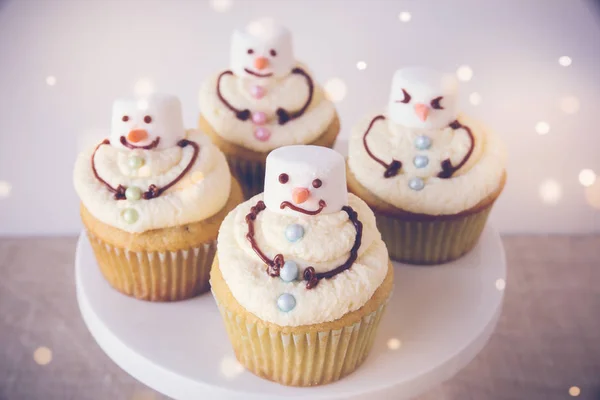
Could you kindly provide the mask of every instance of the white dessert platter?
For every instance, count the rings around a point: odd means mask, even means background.
[[[356,372],[333,384],[308,388],[287,387],[259,378],[244,370],[235,359],[216,305],[210,293],[185,301],[173,303],[152,303],[137,300],[118,293],[102,277],[85,233],[81,235],[77,247],[75,261],[77,296],[83,318],[94,338],[107,355],[126,372],[152,389],[178,400],[199,399],[234,400],[249,399],[272,400],[285,398],[336,399],[410,398],[420,394],[450,378],[470,362],[485,345],[494,330],[502,307],[506,269],[504,250],[498,232],[488,224],[477,246],[466,256],[454,262],[439,266],[413,266],[395,263],[395,290],[383,319],[371,354]]]

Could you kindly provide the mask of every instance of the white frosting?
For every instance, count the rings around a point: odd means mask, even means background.
[[[258,78],[250,76],[242,77],[235,75],[226,75],[221,80],[221,93],[228,102],[238,109],[249,109],[252,113],[265,112],[268,121],[262,126],[270,131],[271,137],[265,141],[258,140],[254,135],[256,127],[251,120],[241,121],[221,101],[217,95],[217,74],[206,81],[200,91],[199,102],[202,115],[222,138],[236,144],[258,152],[266,152],[285,145],[304,144],[312,142],[322,135],[335,117],[335,109],[332,103],[325,98],[323,91],[315,82],[313,97],[311,104],[303,115],[282,125],[277,124],[276,110],[280,107],[291,112],[301,109],[308,98],[309,90],[306,79],[298,74],[290,74],[282,78]],[[250,92],[255,85],[265,89],[264,97],[255,99]]]
[[[357,261],[347,270],[330,279],[321,279],[316,287],[307,290],[305,281],[300,280],[289,282],[268,275],[264,264],[254,251],[246,237],[248,226],[244,218],[262,197],[262,193],[240,205],[227,216],[220,229],[218,240],[218,250],[219,264],[223,277],[236,300],[247,310],[261,319],[282,326],[293,326],[313,324],[336,320],[347,313],[357,310],[369,300],[385,278],[389,262],[387,250],[376,227],[373,213],[364,202],[354,195],[349,194],[349,204],[357,213],[363,224],[362,244],[359,249]],[[259,214],[254,224],[256,242],[261,250],[271,258],[277,254],[282,254],[286,260],[294,260],[300,267],[300,278],[305,267],[313,266],[318,273],[331,270],[345,262],[354,243],[356,231],[345,211],[309,216],[300,214],[288,215],[273,212],[267,208]],[[291,244],[284,235],[285,228],[291,224],[303,225],[305,233],[302,239]],[[283,312],[277,308],[277,298],[284,293],[290,293],[296,298],[296,305],[291,311]]]
[[[454,76],[438,72],[429,68],[417,67],[408,67],[396,71],[393,77],[391,91],[388,106],[388,115],[392,121],[408,128],[423,129],[442,129],[456,119],[457,109],[458,82]],[[434,100],[440,97],[438,104],[434,104]]]
[[[389,119],[376,121],[367,137],[367,142],[373,154],[388,164],[394,159],[403,163],[400,173],[394,177],[384,178],[384,168],[368,155],[363,144],[363,137],[375,113],[363,120],[353,128],[349,144],[349,155],[348,162],[350,170],[361,184],[378,197],[396,207],[410,212],[436,215],[457,213],[474,206],[499,188],[505,168],[506,160],[506,148],[498,136],[470,118],[458,116],[460,123],[471,128],[475,141],[475,146],[472,154],[467,163],[449,179],[441,179],[436,176],[441,170],[441,162],[449,157],[455,167],[464,158],[471,144],[466,130],[461,128],[456,130],[449,128],[424,130],[404,127],[393,122]],[[428,150],[416,150],[415,139],[420,135],[426,135],[431,139],[432,145]],[[424,188],[420,191],[409,189],[409,180],[415,177],[424,179]],[[418,168],[412,163],[416,155],[428,156],[429,163],[423,168]]]
[[[115,200],[114,195],[94,176],[91,165],[91,159],[94,147],[80,154],[76,162],[74,173],[75,188],[84,205],[94,217],[104,223],[128,232],[139,232],[191,223],[203,220],[215,214],[225,205],[230,193],[231,177],[225,157],[211,142],[206,136],[197,131],[189,131],[186,139],[199,144],[200,150],[196,160],[179,182],[158,197],[148,200]],[[160,150],[132,150],[115,147],[111,145],[101,145],[94,158],[98,175],[116,189],[119,184],[128,187],[136,186],[145,192],[151,183],[160,188],[174,180],[186,167],[192,159],[194,151],[193,146],[189,145],[183,148],[176,146]],[[130,224],[123,219],[124,209],[134,209],[138,215],[137,221]],[[142,157],[144,164],[140,169],[134,169],[129,166],[129,159],[133,156]]]
[[[288,29],[275,23],[272,19],[262,19],[251,22],[244,30],[235,30],[232,35],[231,50],[231,68],[237,76],[251,76],[247,71],[263,75],[271,74],[276,77],[283,77],[289,74],[295,63],[293,51],[291,34]]]
[[[291,215],[296,215],[297,211],[287,208],[281,209],[282,202],[287,201],[303,209],[311,211],[318,210],[320,201],[325,201],[326,205],[321,212],[322,214],[338,212],[348,203],[344,158],[337,152],[328,148],[317,146],[298,145],[279,148],[271,152],[266,159],[265,185],[264,200],[267,207],[273,212]],[[280,182],[280,177],[284,173],[288,179],[285,183]],[[321,182],[321,187],[314,187],[313,183],[317,179]]]
[[[117,99],[113,105],[110,141],[112,146],[122,149],[127,149],[120,142],[122,136],[131,144],[139,147],[149,145],[158,138],[160,138],[156,149],[167,149],[176,145],[179,140],[185,136],[185,132],[182,115],[181,104],[178,98],[172,95],[154,94],[149,96],[136,99]],[[135,133],[141,134],[142,140],[139,135],[136,139]]]

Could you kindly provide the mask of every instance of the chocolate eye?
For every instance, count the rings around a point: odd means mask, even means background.
[[[312,186],[315,188],[320,188],[322,185],[322,181],[319,179],[315,179],[314,181],[313,179]]]
[[[405,89],[402,89],[402,90],[404,97],[402,100],[398,100],[395,102],[399,102],[404,103],[406,104],[410,102],[411,98],[411,97]]]
[[[152,118],[149,116],[145,116],[144,118],[144,122],[148,124],[152,122]]]
[[[287,183],[289,180],[289,176],[285,173],[283,173],[279,175],[279,182],[283,184]]]
[[[432,100],[430,104],[433,109],[443,109],[443,108],[440,103],[443,98],[443,96],[440,96]]]
[[[247,52],[247,54],[253,54],[254,52],[254,50],[252,49],[248,49]]]
[[[273,57],[275,57],[277,54],[276,50],[272,49],[270,51],[270,55]]]
[[[129,119],[130,118],[126,115],[122,117],[122,121],[125,122],[127,122]]]

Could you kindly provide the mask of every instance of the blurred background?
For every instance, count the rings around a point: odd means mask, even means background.
[[[228,66],[230,32],[257,17],[270,16],[288,26],[293,32],[296,56],[310,67],[337,107],[343,124],[338,149],[343,152],[350,127],[365,113],[384,108],[394,70],[405,65],[429,65],[444,71],[455,72],[462,83],[462,110],[479,118],[502,135],[509,146],[509,182],[491,218],[502,233],[587,233],[600,231],[600,136],[597,119],[600,101],[600,30],[597,3],[583,0],[505,0],[501,2],[474,0],[434,1],[351,0],[297,1],[253,0],[0,0],[0,235],[62,235],[79,233],[78,199],[72,186],[72,169],[77,152],[107,136],[112,101],[117,97],[159,91],[178,95],[183,103],[186,126],[195,127],[198,115],[198,91],[204,78]]]

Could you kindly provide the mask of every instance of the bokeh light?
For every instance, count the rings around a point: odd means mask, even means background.
[[[12,185],[9,182],[5,181],[0,181],[0,199],[9,197],[11,193],[12,189]]]
[[[473,71],[471,67],[467,65],[462,65],[457,69],[456,74],[459,80],[462,81],[469,81],[472,79],[473,75]]]
[[[367,63],[363,61],[358,61],[360,62],[357,62],[356,66],[358,70],[365,70],[367,67]]]
[[[593,185],[596,180],[597,177],[594,171],[590,169],[584,169],[580,171],[579,176],[579,182],[585,187],[589,187]]]
[[[231,8],[233,4],[233,0],[210,0],[210,4],[213,9],[214,10],[218,12],[226,12]]]
[[[404,11],[398,15],[399,20],[402,22],[409,22],[412,18],[412,16],[410,12]]]
[[[572,63],[572,59],[568,56],[562,56],[560,57],[559,57],[558,61],[560,65],[566,67],[571,65]]]
[[[397,338],[392,338],[387,341],[387,347],[391,350],[396,350],[400,348],[401,346],[401,341]]]
[[[555,180],[551,179],[547,179],[541,183],[539,187],[539,194],[542,200],[545,204],[552,205],[556,205],[560,200],[562,196],[562,189],[560,184]]]
[[[540,121],[536,123],[535,128],[536,132],[540,135],[544,135],[550,132],[550,126],[547,122],[543,121]]]
[[[502,291],[504,290],[506,286],[506,282],[504,279],[500,278],[496,280],[495,285],[497,289],[497,290]]]
[[[330,101],[335,102],[341,102],[345,98],[347,91],[346,85],[342,79],[338,78],[332,78],[326,82],[324,87],[326,96]]]
[[[476,106],[480,104],[481,104],[482,98],[480,94],[476,92],[474,92],[469,95],[469,101],[472,105]]]
[[[569,392],[568,390],[570,396],[575,397],[579,396],[581,392],[580,388],[576,386],[573,386],[569,388]]]
[[[42,347],[39,347],[34,351],[33,356],[34,361],[39,365],[43,366],[49,364],[52,360],[52,351],[47,347]]]
[[[57,80],[55,76],[48,76],[46,79],[46,81],[47,85],[52,86],[54,86],[56,84]]]

